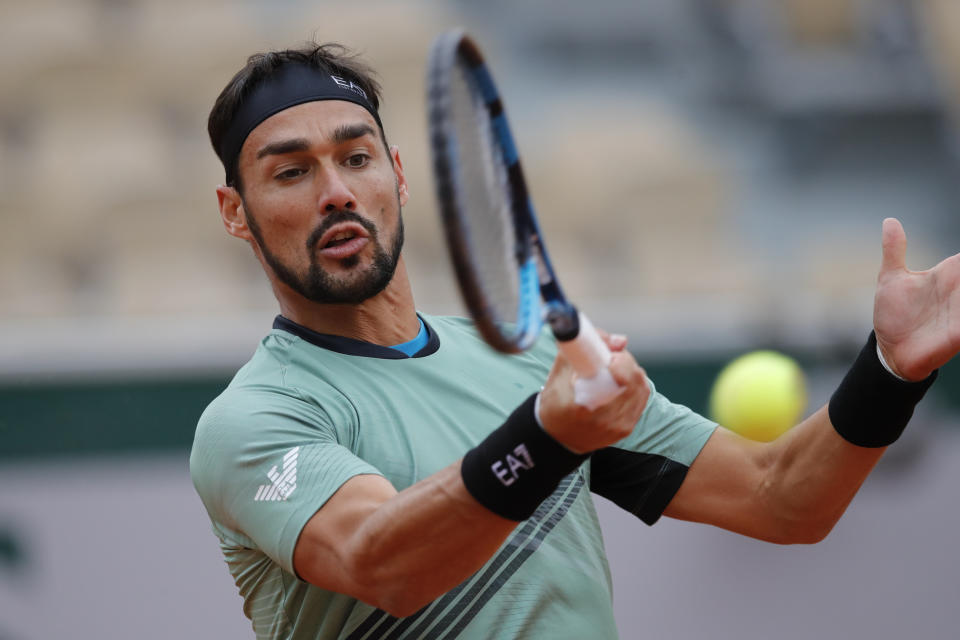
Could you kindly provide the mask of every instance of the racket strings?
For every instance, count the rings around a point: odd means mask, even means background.
[[[499,141],[493,130],[488,109],[472,71],[461,60],[455,67],[451,80],[451,108],[456,144],[457,187],[460,201],[459,205],[465,229],[466,254],[472,263],[485,305],[484,313],[503,335],[508,336],[515,332],[522,312],[520,301],[521,294],[516,237],[508,175]]]

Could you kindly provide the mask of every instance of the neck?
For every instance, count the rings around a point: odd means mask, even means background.
[[[401,256],[390,284],[383,291],[359,304],[323,304],[311,302],[281,283],[273,281],[273,288],[279,303],[282,315],[290,320],[319,333],[342,336],[384,346],[399,344],[413,339],[418,333],[419,325],[412,293],[404,262]]]

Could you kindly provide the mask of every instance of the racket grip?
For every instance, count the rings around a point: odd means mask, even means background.
[[[607,368],[600,370],[593,378],[586,378],[578,377],[574,382],[574,399],[576,403],[592,411],[606,404],[622,392],[622,388],[616,382]]]
[[[578,313],[579,330],[577,336],[572,339],[558,342],[558,347],[577,373],[577,378],[574,383],[574,398],[576,403],[592,410],[604,405],[621,392],[622,388],[614,380],[609,370],[609,365],[612,357],[609,349],[590,321],[583,313]]]

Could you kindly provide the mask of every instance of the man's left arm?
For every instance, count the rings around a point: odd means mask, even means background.
[[[888,445],[894,441],[931,380],[930,376],[960,350],[960,253],[926,271],[912,272],[905,268],[906,237],[898,220],[886,219],[883,225],[883,260],[878,280],[874,309],[875,347],[871,340],[829,403],[772,443],[751,442],[721,427],[716,430],[691,466],[685,480],[663,513],[672,517],[711,524],[757,538],[780,543],[816,542],[830,531]]]
[[[706,523],[756,538],[783,544],[817,542],[828,534],[886,448],[861,447],[847,442],[833,429],[826,405],[772,443],[761,443],[748,440],[722,427],[716,430],[691,466],[683,483],[663,513],[670,517]]]

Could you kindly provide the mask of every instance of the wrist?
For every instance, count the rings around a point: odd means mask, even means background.
[[[883,354],[879,341],[877,341],[876,348],[876,353],[880,363],[888,372],[899,380],[906,382],[911,382],[898,374],[888,363]]]
[[[849,442],[858,446],[869,447],[885,447],[897,440],[912,416],[915,405],[920,401],[937,377],[937,370],[922,381],[912,382],[898,376],[885,361],[877,345],[875,333],[871,332],[866,344],[831,398],[828,407],[829,417],[836,431]]]
[[[570,448],[551,434],[544,425],[541,416],[541,401],[543,388],[538,394],[537,392],[534,403],[534,417],[537,424],[548,436],[571,453],[576,455],[580,455],[583,453]]]
[[[590,456],[575,454],[553,438],[538,423],[535,410],[536,394],[531,396],[514,411],[500,427],[464,456],[461,466],[461,476],[468,492],[482,505],[498,515],[512,520],[521,521],[531,516],[543,500],[551,494],[563,478],[580,466]]]

